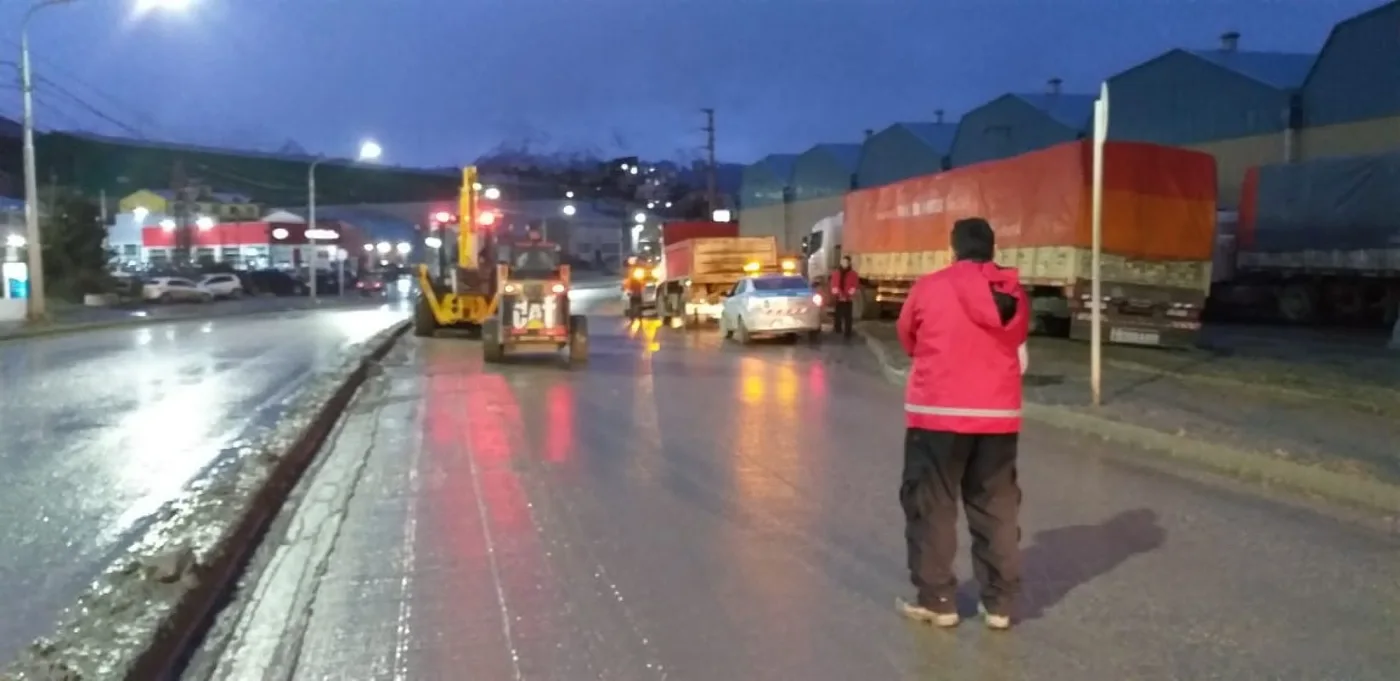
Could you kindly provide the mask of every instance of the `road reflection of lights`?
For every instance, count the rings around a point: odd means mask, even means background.
[[[208,334],[213,332],[213,324],[209,322],[203,323],[200,328],[200,332]]]
[[[211,372],[203,366],[189,384],[180,385],[169,379],[144,381],[137,397],[138,405],[122,422],[114,434],[115,441],[105,445],[111,453],[111,476],[103,476],[115,481],[119,493],[130,496],[135,500],[106,532],[118,534],[155,512],[180,493],[183,488],[212,459],[204,449],[220,445],[209,442],[230,404],[229,395],[236,391],[236,379],[226,373]],[[167,376],[176,373],[181,366],[173,361],[168,365],[147,367],[150,376]]]
[[[546,443],[546,457],[548,461],[555,463],[567,462],[571,457],[574,439],[574,428],[575,412],[572,385],[556,384],[548,389],[546,399],[547,424]]]
[[[741,401],[747,404],[762,404],[766,394],[766,379],[764,375],[766,368],[765,363],[757,358],[747,356],[742,358],[740,363],[741,375]]]
[[[774,389],[777,402],[783,409],[782,416],[787,419],[792,419],[796,420],[797,412],[795,408],[798,402],[799,386],[799,381],[795,371],[790,365],[785,364],[778,366]]]
[[[137,345],[142,346],[150,344],[153,339],[152,331],[148,328],[140,328],[135,335]]]

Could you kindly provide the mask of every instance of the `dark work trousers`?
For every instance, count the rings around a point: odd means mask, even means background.
[[[990,613],[1007,615],[1020,591],[1021,574],[1019,514],[1021,496],[1016,469],[1018,434],[976,435],[908,428],[906,432],[904,466],[899,498],[905,514],[908,565],[919,605],[941,613],[953,610],[957,583],[953,567],[957,546],[957,524],[959,500],[966,512],[972,541],[971,552],[975,576],[981,586],[982,602]]]
[[[837,300],[834,306],[834,323],[833,332],[844,335],[847,338],[851,338],[853,331],[853,303],[850,301],[843,301]]]
[[[633,293],[628,295],[628,319],[641,319],[643,315],[643,304],[642,295],[637,293]]]

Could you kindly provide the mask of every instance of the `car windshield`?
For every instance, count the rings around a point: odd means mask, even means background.
[[[801,289],[808,289],[808,282],[803,277],[789,276],[782,276],[780,277],[762,277],[753,279],[753,286],[756,291],[771,291]]]

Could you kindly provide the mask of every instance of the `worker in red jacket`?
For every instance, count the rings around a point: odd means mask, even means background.
[[[907,616],[941,626],[955,626],[959,621],[954,599],[957,583],[953,569],[959,499],[966,511],[972,541],[971,550],[986,625],[994,629],[1010,628],[1013,603],[1020,591],[1019,514],[1021,495],[1017,480],[1018,435],[1021,423],[1023,356],[1030,310],[1016,270],[994,264],[994,232],[985,219],[971,218],[955,222],[951,237],[954,264],[916,280],[903,307],[897,325],[899,341],[912,360],[904,404],[907,425],[900,499],[905,515],[908,563],[918,599],[900,606]]]
[[[852,260],[848,255],[841,258],[840,266],[831,276],[830,289],[831,297],[834,304],[834,333],[842,334],[846,340],[851,340],[853,332],[853,301],[859,290],[859,276],[852,266]]]

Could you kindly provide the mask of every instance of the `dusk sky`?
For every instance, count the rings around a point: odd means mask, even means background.
[[[1040,91],[1050,76],[1063,77],[1066,91],[1092,92],[1103,77],[1173,47],[1213,48],[1223,30],[1241,31],[1241,49],[1316,51],[1335,22],[1380,4],[1374,0],[417,0],[193,0],[186,14],[133,17],[129,0],[80,0],[39,13],[31,33],[35,72],[122,124],[150,138],[273,149],[290,139],[315,153],[351,154],[361,136],[381,141],[388,162],[404,165],[460,165],[504,142],[534,139],[542,150],[586,150],[671,159],[702,144],[700,106],[717,108],[720,160],[748,162],[771,152],[799,152],[818,142],[858,142],[862,131],[900,120],[930,120],[939,107],[953,117],[1006,91]],[[129,134],[41,81],[39,126]],[[29,0],[0,0],[0,62],[18,58],[18,19]],[[19,93],[7,83],[0,87],[0,114],[19,116]]]

